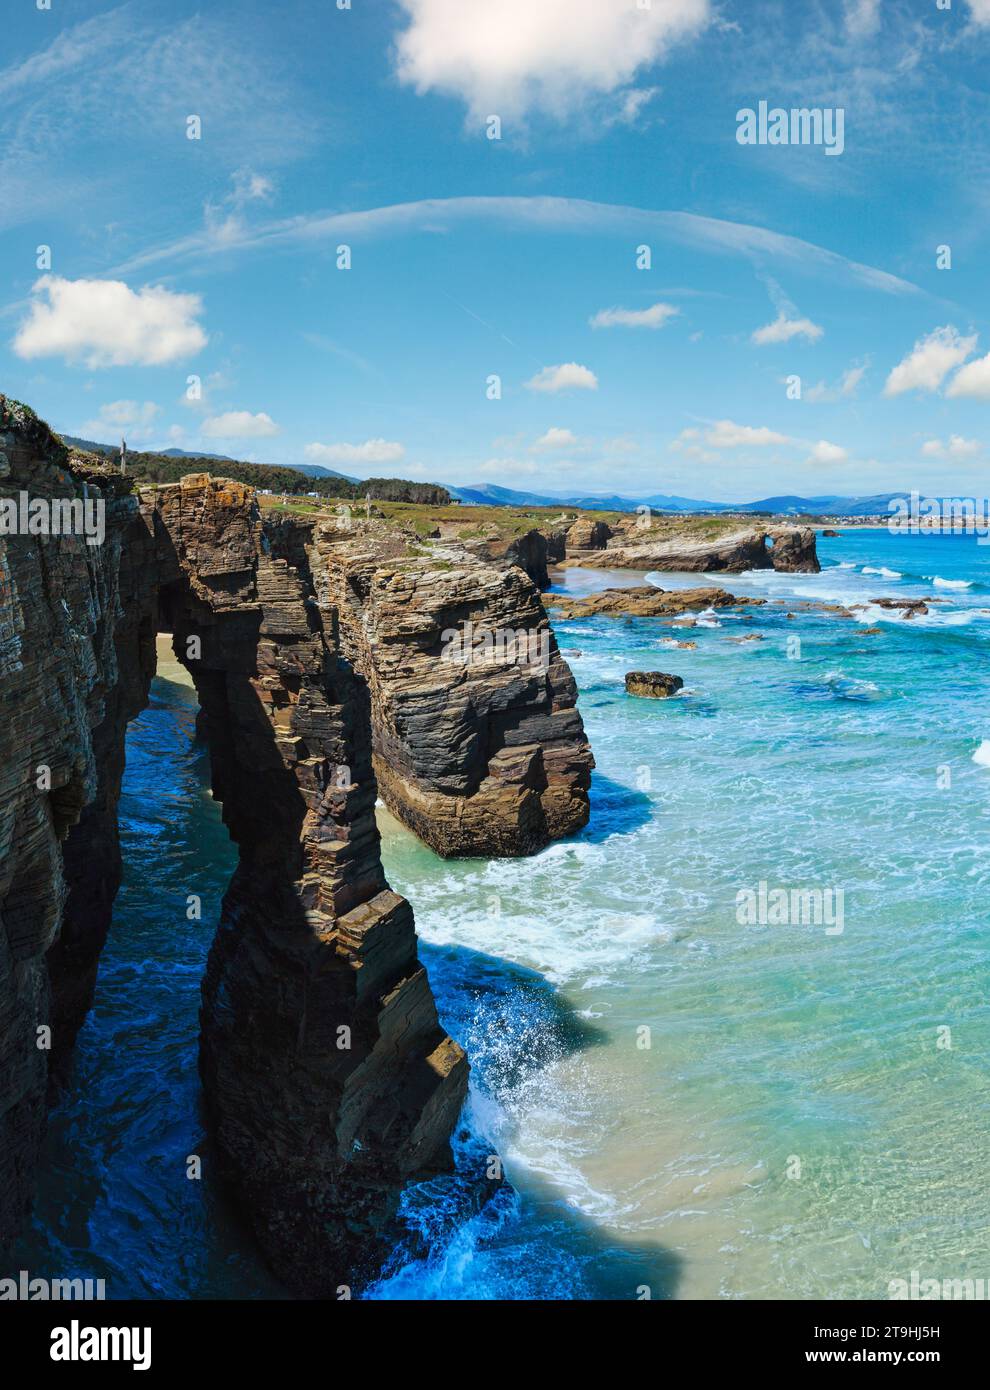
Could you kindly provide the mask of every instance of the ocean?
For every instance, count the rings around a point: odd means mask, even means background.
[[[478,1214],[466,1220],[458,1175],[410,1188],[403,1207],[429,1250],[398,1248],[369,1299],[885,1298],[892,1279],[990,1277],[990,1212],[984,1199],[990,1050],[987,931],[990,878],[990,549],[965,536],[892,536],[883,530],[852,530],[820,542],[821,575],[652,576],[664,589],[710,583],[771,601],[761,608],[705,613],[683,632],[660,620],[595,617],[555,623],[598,763],[587,830],[527,861],[440,861],[382,810],[383,853],[391,884],[410,899],[443,1022],[472,1057],[472,1092],[454,1145],[465,1166],[476,1149],[501,1154],[508,1183]],[[198,987],[234,853],[208,790],[205,751],[194,742],[195,698],[169,657],[161,663],[150,706],[131,727],[121,814],[126,874],[91,1014],[80,1035],[71,1081],[52,1114],[39,1202],[17,1257],[33,1274],[105,1277],[110,1297],[259,1297],[280,1295],[211,1172],[196,1071]],[[645,669],[681,675],[685,689],[667,702],[626,696],[624,672]],[[567,592],[634,584],[642,575],[569,569]],[[868,601],[924,595],[944,600],[911,621]],[[753,921],[740,904],[765,903],[783,889],[792,910]],[[866,604],[852,619],[802,604]],[[186,1180],[186,1157],[205,1155],[204,1180]],[[203,921],[186,921],[188,892],[203,895]],[[792,908],[795,891],[814,909],[802,917]]]

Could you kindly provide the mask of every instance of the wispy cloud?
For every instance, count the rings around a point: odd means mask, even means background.
[[[824,330],[807,318],[789,318],[782,312],[774,321],[754,331],[752,335],[753,344],[764,345],[786,343],[797,337],[803,337],[813,343],[823,336]]]
[[[625,327],[657,329],[665,325],[670,319],[679,315],[681,311],[678,307],[661,302],[655,304],[644,310],[632,310],[615,307],[599,311],[589,320],[591,327],[596,329],[620,326]]]
[[[185,139],[185,118],[193,112],[202,119],[204,137],[195,150],[200,166],[215,172],[225,166],[279,167],[300,158],[320,136],[317,122],[302,116],[289,74],[275,51],[251,42],[250,27],[210,13],[163,24],[149,9],[127,4],[59,31],[36,53],[0,69],[0,186],[4,187],[0,225],[10,225],[87,200],[105,207],[115,195],[123,201],[133,198],[133,171],[147,161],[147,140],[155,140],[155,165],[161,170],[188,165],[191,143]],[[94,146],[104,147],[111,131],[115,159],[93,159]]]
[[[807,241],[758,226],[679,211],[654,210],[568,198],[544,197],[484,196],[421,200],[350,212],[322,212],[261,223],[220,244],[204,230],[133,257],[117,268],[115,273],[129,273],[153,264],[209,258],[219,253],[248,252],[287,246],[334,243],[335,239],[403,234],[421,228],[445,228],[466,220],[500,221],[526,229],[575,234],[607,234],[658,238],[694,249],[744,257],[762,269],[765,263],[816,270],[829,277],[893,295],[920,294],[916,285],[881,269],[860,263]]]

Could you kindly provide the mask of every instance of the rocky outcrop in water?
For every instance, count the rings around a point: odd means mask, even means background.
[[[694,528],[680,532],[674,527],[651,538],[649,531],[630,531],[609,541],[607,549],[568,557],[570,562],[588,567],[697,572],[742,572],[752,569],[774,569],[790,572],[819,572],[815,532],[811,527],[799,528],[779,527],[771,529],[748,527],[708,535]]]
[[[678,693],[685,686],[682,677],[660,672],[630,672],[625,675],[625,690],[630,695],[655,699],[666,699]]]
[[[704,587],[682,590],[664,590],[648,585],[627,588],[603,590],[583,598],[575,599],[556,595],[548,596],[543,602],[557,616],[566,620],[597,615],[655,617],[674,616],[694,611],[735,606],[763,604],[764,599],[740,599],[720,587]]]
[[[223,908],[203,987],[201,1072],[220,1157],[274,1270],[296,1291],[323,1296],[374,1271],[397,1235],[396,1212],[403,1184],[449,1165],[449,1137],[466,1090],[467,1060],[440,1026],[426,975],[418,961],[411,908],[388,888],[380,862],[367,690],[339,651],[333,615],[320,613],[304,572],[271,551],[251,489],[199,475],[136,499],[115,476],[103,487],[108,529],[103,545],[88,546],[82,537],[15,536],[0,546],[0,1099],[0,1241],[15,1234],[29,1203],[43,1130],[51,1057],[45,1030],[53,1028],[55,1049],[67,1046],[87,1007],[121,869],[115,817],[127,723],[146,703],[157,630],[170,631],[197,687],[210,747],[213,785],[241,858]],[[102,473],[70,460],[61,444],[27,412],[1,416],[4,487],[74,498],[101,485]],[[182,884],[176,911],[195,886]]]
[[[530,854],[583,827],[589,816],[588,796],[593,760],[577,707],[577,690],[533,583],[519,567],[488,563],[460,546],[435,547],[428,559],[399,551],[383,559],[383,544],[374,537],[347,538],[336,528],[318,529],[310,555],[315,585],[324,611],[338,613],[344,652],[369,684],[377,782],[387,807],[433,849],[443,856],[514,856]]]

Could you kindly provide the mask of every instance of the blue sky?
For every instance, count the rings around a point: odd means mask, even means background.
[[[148,448],[174,445],[269,462],[321,462],[346,472],[557,491],[671,492],[716,500],[902,488],[983,494],[990,435],[990,206],[990,0],[830,0],[539,0],[383,0],[184,3],[8,3],[0,68],[0,385],[66,432]],[[830,157],[821,145],[740,145],[736,112],[760,104],[844,110],[844,152]],[[351,269],[338,268],[339,246],[350,247]],[[942,246],[951,247],[951,269],[936,267]],[[640,246],[650,247],[650,269],[637,267]]]

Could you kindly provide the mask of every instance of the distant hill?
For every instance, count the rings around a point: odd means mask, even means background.
[[[337,478],[356,485],[361,480],[317,464],[303,464],[281,465],[254,464],[244,461],[243,466],[264,468],[273,467],[289,467],[312,478]],[[153,451],[156,457],[179,459],[203,459],[217,462],[234,463],[241,462],[227,455],[220,454],[188,451],[173,447],[168,449]],[[119,444],[110,445],[82,439],[74,436],[62,435],[64,442],[68,445],[87,451],[115,457],[119,454]],[[136,450],[128,452],[149,452]]]
[[[644,504],[659,511],[686,513],[711,513],[740,512],[757,514],[823,516],[833,515],[854,516],[887,515],[891,499],[908,496],[907,492],[892,492],[860,497],[830,495],[807,498],[796,495],[782,495],[743,503],[721,503],[664,494],[633,498],[621,495],[583,495],[518,491],[487,483],[449,489],[451,495],[468,504],[522,507],[540,507],[629,512]]]

